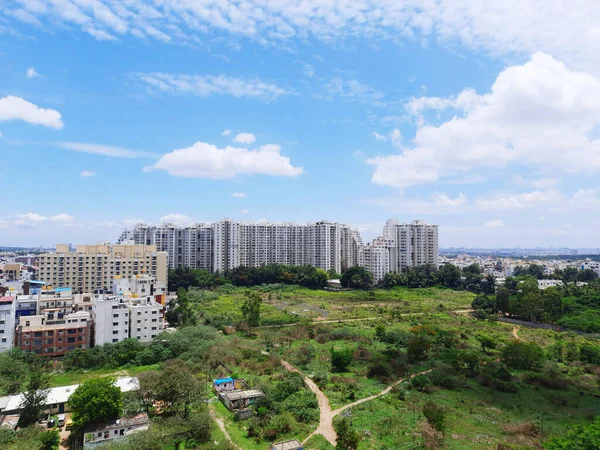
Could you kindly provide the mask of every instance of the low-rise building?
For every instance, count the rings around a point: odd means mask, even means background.
[[[293,440],[283,441],[285,442],[274,443],[271,448],[271,450],[303,450],[304,448],[302,444],[298,441],[298,440],[294,439]]]
[[[264,393],[258,389],[250,389],[246,390],[240,390],[220,392],[219,394],[219,398],[227,408],[228,410],[233,411],[249,407],[255,403],[258,398],[264,397]]]
[[[64,315],[58,310],[47,309],[43,314],[20,317],[15,335],[15,345],[23,350],[47,356],[60,356],[73,349],[89,349],[91,341],[91,318],[89,313],[83,311]]]
[[[147,413],[141,413],[133,417],[129,417],[118,419],[100,428],[90,428],[85,430],[84,435],[84,448],[94,448],[112,441],[126,437],[133,433],[147,430],[149,427],[149,419]]]

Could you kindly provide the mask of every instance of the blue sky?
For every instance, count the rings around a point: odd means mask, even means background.
[[[154,223],[167,220],[182,224],[223,219],[307,222],[323,219],[354,224],[368,240],[380,233],[385,218],[422,219],[439,224],[442,246],[551,246],[598,247],[600,210],[598,125],[600,121],[600,13],[592,1],[581,0],[567,6],[552,0],[540,12],[532,0],[494,2],[482,9],[465,0],[431,2],[370,0],[343,3],[326,0],[218,1],[195,2],[116,0],[9,0],[0,5],[0,185],[4,195],[0,215],[0,245],[52,245],[58,242],[81,243],[116,239],[123,227],[139,221]]]

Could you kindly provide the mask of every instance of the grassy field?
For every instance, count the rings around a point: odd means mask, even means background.
[[[261,325],[287,324],[304,321],[323,321],[380,317],[391,317],[392,315],[430,312],[440,310],[453,310],[469,308],[474,297],[472,293],[439,288],[409,289],[401,286],[390,290],[377,289],[370,291],[336,291],[312,290],[294,286],[282,286],[281,288],[262,292],[263,302],[261,309]],[[244,288],[230,289],[224,292],[191,291],[190,296],[199,314],[210,323],[234,325],[242,321],[240,307],[244,300]]]
[[[111,369],[91,370],[79,372],[57,372],[52,374],[50,380],[50,387],[55,387],[66,386],[75,384],[79,384],[91,378],[104,377],[120,377],[135,376],[142,372],[158,370],[159,366],[157,363],[153,365],[143,366],[139,366],[131,368],[117,369]]]

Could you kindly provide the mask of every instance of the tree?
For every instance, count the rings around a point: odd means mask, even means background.
[[[512,341],[505,346],[502,352],[502,362],[510,368],[521,370],[535,370],[540,367],[545,358],[543,350],[536,343],[527,343],[520,341]]]
[[[458,289],[461,285],[461,273],[460,268],[452,264],[445,264],[440,267],[437,274],[439,282],[444,286],[453,289]]]
[[[493,314],[497,312],[496,300],[493,296],[483,295],[485,294],[480,294],[473,300],[472,304],[472,308],[478,310],[482,310],[489,314]]]
[[[40,450],[53,450],[59,448],[60,439],[59,430],[50,430],[48,431],[44,431],[40,436],[40,440],[42,445]]]
[[[353,351],[348,348],[340,350],[336,350],[332,347],[330,351],[331,355],[331,361],[332,371],[337,372],[346,372],[349,366],[353,360]]]
[[[34,369],[28,376],[27,389],[23,396],[23,400],[21,404],[21,413],[18,422],[18,427],[23,428],[34,424],[40,420],[46,408],[46,401],[48,393],[49,379],[47,374],[38,369]]]
[[[493,294],[495,291],[496,281],[493,275],[489,274],[482,279],[481,284],[481,289],[484,294]]]
[[[70,397],[68,402],[70,407],[73,411],[73,421],[74,425],[82,429],[91,424],[102,424],[120,418],[122,413],[122,397],[120,388],[116,386],[114,379],[108,378],[94,378],[86,381],[77,388]]]
[[[145,405],[150,405],[157,401],[163,402],[164,408],[172,412],[176,412],[183,409],[183,417],[187,418],[192,405],[201,399],[203,390],[202,384],[198,379],[188,364],[185,361],[178,359],[165,362],[160,372],[150,372],[139,374],[140,394]]]
[[[342,287],[352,288],[357,289],[371,289],[373,286],[373,275],[363,267],[357,266],[353,266],[344,272],[340,280]]]
[[[336,450],[356,450],[360,441],[360,436],[352,427],[349,419],[344,417],[344,418],[337,422],[334,427],[337,434],[337,439]]]
[[[510,293],[508,288],[502,286],[497,288],[496,293],[496,307],[498,311],[505,315],[509,312],[509,305]]]
[[[245,293],[246,299],[242,305],[241,310],[243,318],[247,325],[248,329],[248,336],[251,332],[251,328],[259,325],[260,321],[260,307],[262,303],[262,299],[259,293],[252,291],[248,291]]]

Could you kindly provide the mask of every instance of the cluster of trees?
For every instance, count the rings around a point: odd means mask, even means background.
[[[281,264],[269,264],[258,267],[248,267],[242,266],[234,268],[222,274],[218,273],[212,274],[205,270],[184,268],[179,268],[169,271],[169,291],[175,291],[182,287],[188,290],[189,286],[204,289],[208,289],[227,284],[245,287],[257,286],[265,284],[279,284],[298,285],[312,289],[318,289],[326,286],[329,279],[338,275],[333,271],[328,272],[310,265],[296,266],[289,266]]]
[[[215,336],[214,328],[203,326],[187,326],[174,333],[163,333],[149,343],[141,343],[135,339],[127,339],[118,343],[109,343],[86,350],[76,349],[66,354],[63,359],[63,368],[68,371],[95,369],[111,369],[129,365],[133,366],[148,365],[165,361],[188,354],[196,354],[204,350],[213,343]]]
[[[533,263],[526,266],[519,266],[514,269],[513,276],[517,277],[522,276],[531,276],[537,279],[557,279],[566,283],[585,282],[589,282],[598,278],[598,274],[594,271],[590,269],[579,269],[576,267],[568,267],[563,270],[559,269],[548,275],[546,275],[543,267],[537,264]]]
[[[600,332],[600,291],[596,282],[583,286],[566,285],[539,289],[537,281],[534,277],[529,275],[517,277],[507,277],[504,285],[497,288],[494,295],[480,294],[472,302],[473,308],[486,314],[494,314],[499,313],[523,320],[540,323],[554,323],[569,328],[590,332]]]
[[[462,289],[477,293],[494,293],[495,279],[490,275],[484,276],[482,268],[475,263],[461,269],[456,266],[449,264],[444,265],[437,269],[433,266],[429,265],[410,267],[399,273],[389,272],[384,278],[381,283],[383,287],[390,288],[396,286],[405,286],[411,288],[422,288],[436,286],[441,286],[453,289],[462,290]]]

